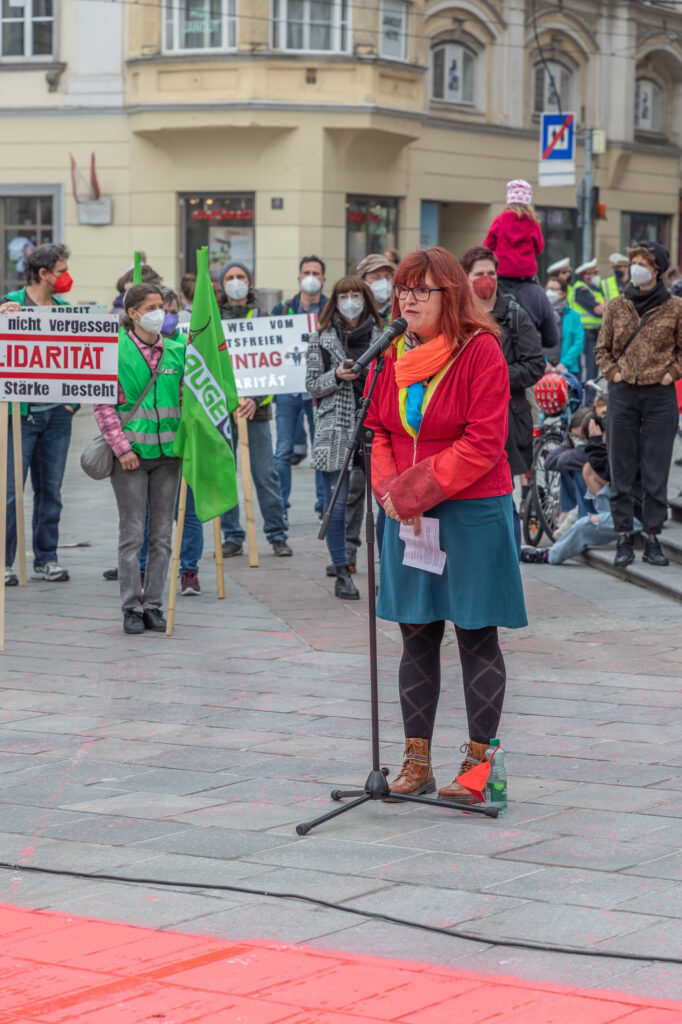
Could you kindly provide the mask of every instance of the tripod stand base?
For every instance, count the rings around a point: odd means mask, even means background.
[[[371,771],[366,781],[364,789],[348,791],[335,790],[331,791],[331,798],[337,802],[345,798],[353,798],[351,802],[335,809],[311,821],[296,825],[297,835],[305,835],[317,826],[369,801],[411,802],[429,805],[440,808],[482,814],[496,819],[499,814],[498,808],[482,805],[472,805],[446,800],[414,795],[392,793],[386,780],[387,769]]]

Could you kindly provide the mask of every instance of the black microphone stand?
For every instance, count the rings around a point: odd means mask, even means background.
[[[355,451],[360,449],[365,459],[366,493],[366,540],[368,571],[368,615],[370,672],[372,768],[362,789],[348,791],[332,790],[331,798],[336,801],[352,797],[351,802],[313,820],[296,826],[297,835],[305,835],[315,827],[370,800],[412,802],[448,809],[478,813],[495,818],[500,814],[498,808],[484,805],[473,805],[415,795],[391,793],[387,780],[389,769],[380,767],[379,731],[378,667],[376,612],[375,562],[374,558],[375,536],[371,464],[371,456],[374,431],[364,426],[376,382],[384,367],[384,356],[380,355],[376,363],[374,375],[367,395],[363,398],[357,411],[355,429],[347,448],[347,455],[318,536],[319,540],[325,538],[342,484]]]

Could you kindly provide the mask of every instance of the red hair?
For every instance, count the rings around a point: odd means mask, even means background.
[[[452,341],[454,348],[482,329],[499,339],[500,330],[495,320],[482,310],[462,266],[448,250],[438,245],[409,253],[400,263],[394,277],[394,286],[404,284],[408,286],[426,285],[426,277],[429,273],[433,281],[432,287],[441,288],[442,294],[441,332]],[[399,303],[394,291],[392,319],[401,315]]]

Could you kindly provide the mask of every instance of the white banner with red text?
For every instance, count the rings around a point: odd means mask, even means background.
[[[87,307],[31,307],[0,315],[0,402],[114,404],[117,398],[119,320],[117,315],[94,313]]]

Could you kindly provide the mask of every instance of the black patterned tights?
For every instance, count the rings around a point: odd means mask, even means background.
[[[502,710],[506,683],[506,672],[495,626],[468,630],[455,626],[459,649],[470,740],[487,744],[491,738],[496,737]],[[444,633],[445,622],[439,621],[426,624],[400,624],[404,648],[399,670],[399,693],[406,737],[431,740],[440,692],[440,648]]]

